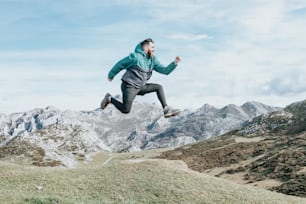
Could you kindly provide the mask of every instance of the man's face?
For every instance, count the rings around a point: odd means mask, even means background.
[[[155,48],[154,44],[150,42],[151,43],[147,44],[147,53],[151,59],[152,58],[153,58],[155,50]]]

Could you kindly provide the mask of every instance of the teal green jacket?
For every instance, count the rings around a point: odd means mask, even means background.
[[[172,62],[167,66],[163,66],[158,60],[155,56],[151,58],[143,51],[142,46],[138,44],[135,49],[135,51],[115,64],[108,74],[108,78],[112,79],[122,70],[126,69],[127,71],[136,67],[141,70],[145,72],[152,72],[152,69],[153,70],[162,74],[166,74],[167,75],[171,73],[177,66],[174,61]],[[149,79],[142,79],[145,80],[144,82]]]

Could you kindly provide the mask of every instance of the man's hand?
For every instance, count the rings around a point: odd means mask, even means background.
[[[111,82],[113,80],[111,78],[107,78],[109,79],[107,80]]]
[[[176,65],[181,61],[180,57],[177,56],[175,59],[175,61],[174,61]]]

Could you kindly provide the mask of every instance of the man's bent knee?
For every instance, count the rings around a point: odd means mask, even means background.
[[[120,111],[124,114],[126,114],[130,113],[131,109],[129,108],[124,108]]]
[[[126,114],[130,113],[130,110],[122,110],[121,112],[124,114]]]
[[[162,85],[157,84],[156,88],[158,92],[159,90],[159,92],[163,91],[163,89]]]
[[[163,88],[162,85],[158,84],[154,85],[156,86],[156,89],[162,89]]]

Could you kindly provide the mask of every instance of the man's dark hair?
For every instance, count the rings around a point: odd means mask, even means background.
[[[144,40],[140,43],[142,47],[143,46],[149,44],[150,42],[153,43],[155,42],[150,38],[148,38]]]

